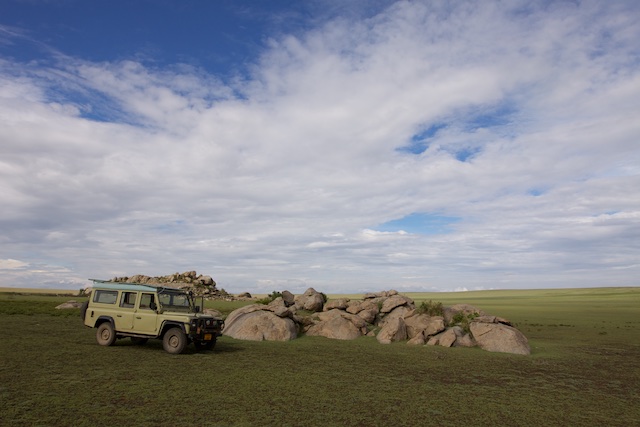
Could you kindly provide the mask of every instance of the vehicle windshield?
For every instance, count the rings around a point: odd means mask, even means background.
[[[164,289],[159,292],[158,295],[159,301],[161,305],[165,310],[178,311],[185,311],[190,312],[194,311],[195,303],[192,296],[185,292],[168,290]]]

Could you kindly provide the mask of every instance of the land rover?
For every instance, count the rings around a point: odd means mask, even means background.
[[[109,282],[100,280],[91,279],[94,283],[88,301],[82,306],[81,313],[85,327],[96,328],[96,338],[99,345],[110,346],[118,339],[129,337],[134,344],[143,345],[150,339],[162,339],[164,350],[173,354],[182,353],[188,344],[193,343],[196,349],[211,349],[215,346],[217,338],[221,335],[224,324],[223,320],[203,313],[203,299],[198,303],[192,293],[175,288],[142,284]]]

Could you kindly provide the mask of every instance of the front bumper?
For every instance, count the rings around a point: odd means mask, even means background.
[[[222,331],[224,327],[224,321],[219,319],[196,319],[191,322],[189,334],[190,338],[195,340],[207,342],[215,340],[217,337],[222,335]]]

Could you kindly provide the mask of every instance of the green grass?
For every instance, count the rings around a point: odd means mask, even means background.
[[[199,425],[281,426],[498,425],[639,425],[640,413],[640,287],[595,290],[519,291],[410,295],[417,301],[433,299],[448,305],[458,302],[470,303],[496,315],[512,319],[529,338],[533,351],[531,357],[492,353],[476,349],[407,346],[404,342],[381,346],[373,337],[344,342],[309,336],[289,342],[245,342],[222,337],[214,351],[173,356],[164,352],[158,340],[141,347],[122,339],[113,347],[97,346],[93,330],[82,326],[76,310],[69,310],[71,317],[55,316],[55,305],[69,298],[50,297],[0,297],[0,426],[110,426],[114,425],[155,426]],[[211,302],[206,305],[225,311],[231,308],[227,303]],[[13,304],[21,307],[15,315],[5,308]],[[35,313],[29,315],[22,301],[34,306]]]
[[[0,293],[0,316],[20,314],[29,315],[44,314],[61,317],[79,317],[79,309],[55,309],[55,307],[67,301],[72,300],[82,302],[86,300],[86,297],[56,296],[36,294]]]

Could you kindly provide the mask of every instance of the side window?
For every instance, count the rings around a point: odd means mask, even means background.
[[[137,292],[122,292],[122,294],[120,306],[122,307],[129,308],[133,308],[135,305],[136,300]]]
[[[115,304],[117,299],[118,291],[104,290],[96,290],[94,294],[93,302],[107,304]]]
[[[155,302],[154,294],[144,293],[141,296],[140,305],[140,309],[151,309],[151,304]]]

